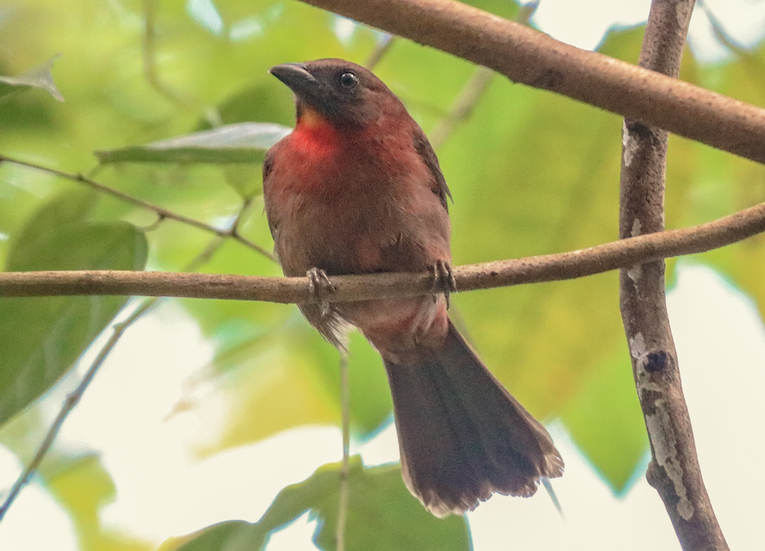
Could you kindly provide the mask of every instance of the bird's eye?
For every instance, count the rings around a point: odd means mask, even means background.
[[[350,72],[343,72],[339,78],[339,82],[342,87],[347,89],[351,89],[355,87],[359,84],[359,79],[354,73]]]

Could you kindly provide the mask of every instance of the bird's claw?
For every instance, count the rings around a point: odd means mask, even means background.
[[[330,312],[330,304],[326,300],[322,300],[322,297],[334,292],[335,288],[324,270],[316,268],[311,268],[306,274],[308,280],[308,286],[309,294],[317,300],[321,316],[326,317]]]
[[[445,299],[447,308],[448,309],[450,305],[450,294],[457,291],[456,281],[453,275],[451,266],[449,262],[442,260],[437,260],[433,267],[433,274],[434,278],[433,285],[433,291],[437,293],[442,293]]]

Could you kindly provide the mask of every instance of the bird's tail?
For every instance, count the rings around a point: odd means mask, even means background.
[[[489,498],[493,492],[517,496],[530,496],[535,493],[540,477],[557,477],[563,473],[563,462],[548,432],[491,374],[450,321],[444,347],[427,354],[414,365],[401,365],[385,360],[392,394],[400,448],[403,477],[409,489],[435,515],[461,514]]]

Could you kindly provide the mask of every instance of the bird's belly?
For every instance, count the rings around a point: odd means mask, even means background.
[[[315,267],[325,270],[328,274],[332,275],[386,271],[383,252],[396,241],[395,226],[392,222],[370,216],[364,219],[317,220],[308,230],[312,236],[305,244],[305,256],[310,268]]]

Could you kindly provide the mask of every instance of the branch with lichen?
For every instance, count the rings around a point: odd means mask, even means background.
[[[631,356],[634,378],[651,446],[652,458],[646,478],[661,496],[683,550],[725,550],[727,546],[702,479],[690,419],[681,384],[679,366],[667,312],[665,296],[664,261],[658,260],[620,270],[620,307]],[[664,201],[668,132],[627,118],[624,122],[620,204],[620,238],[631,238],[664,230]],[[640,66],[674,78],[678,76],[688,27],[695,0],[653,0],[640,57]]]

